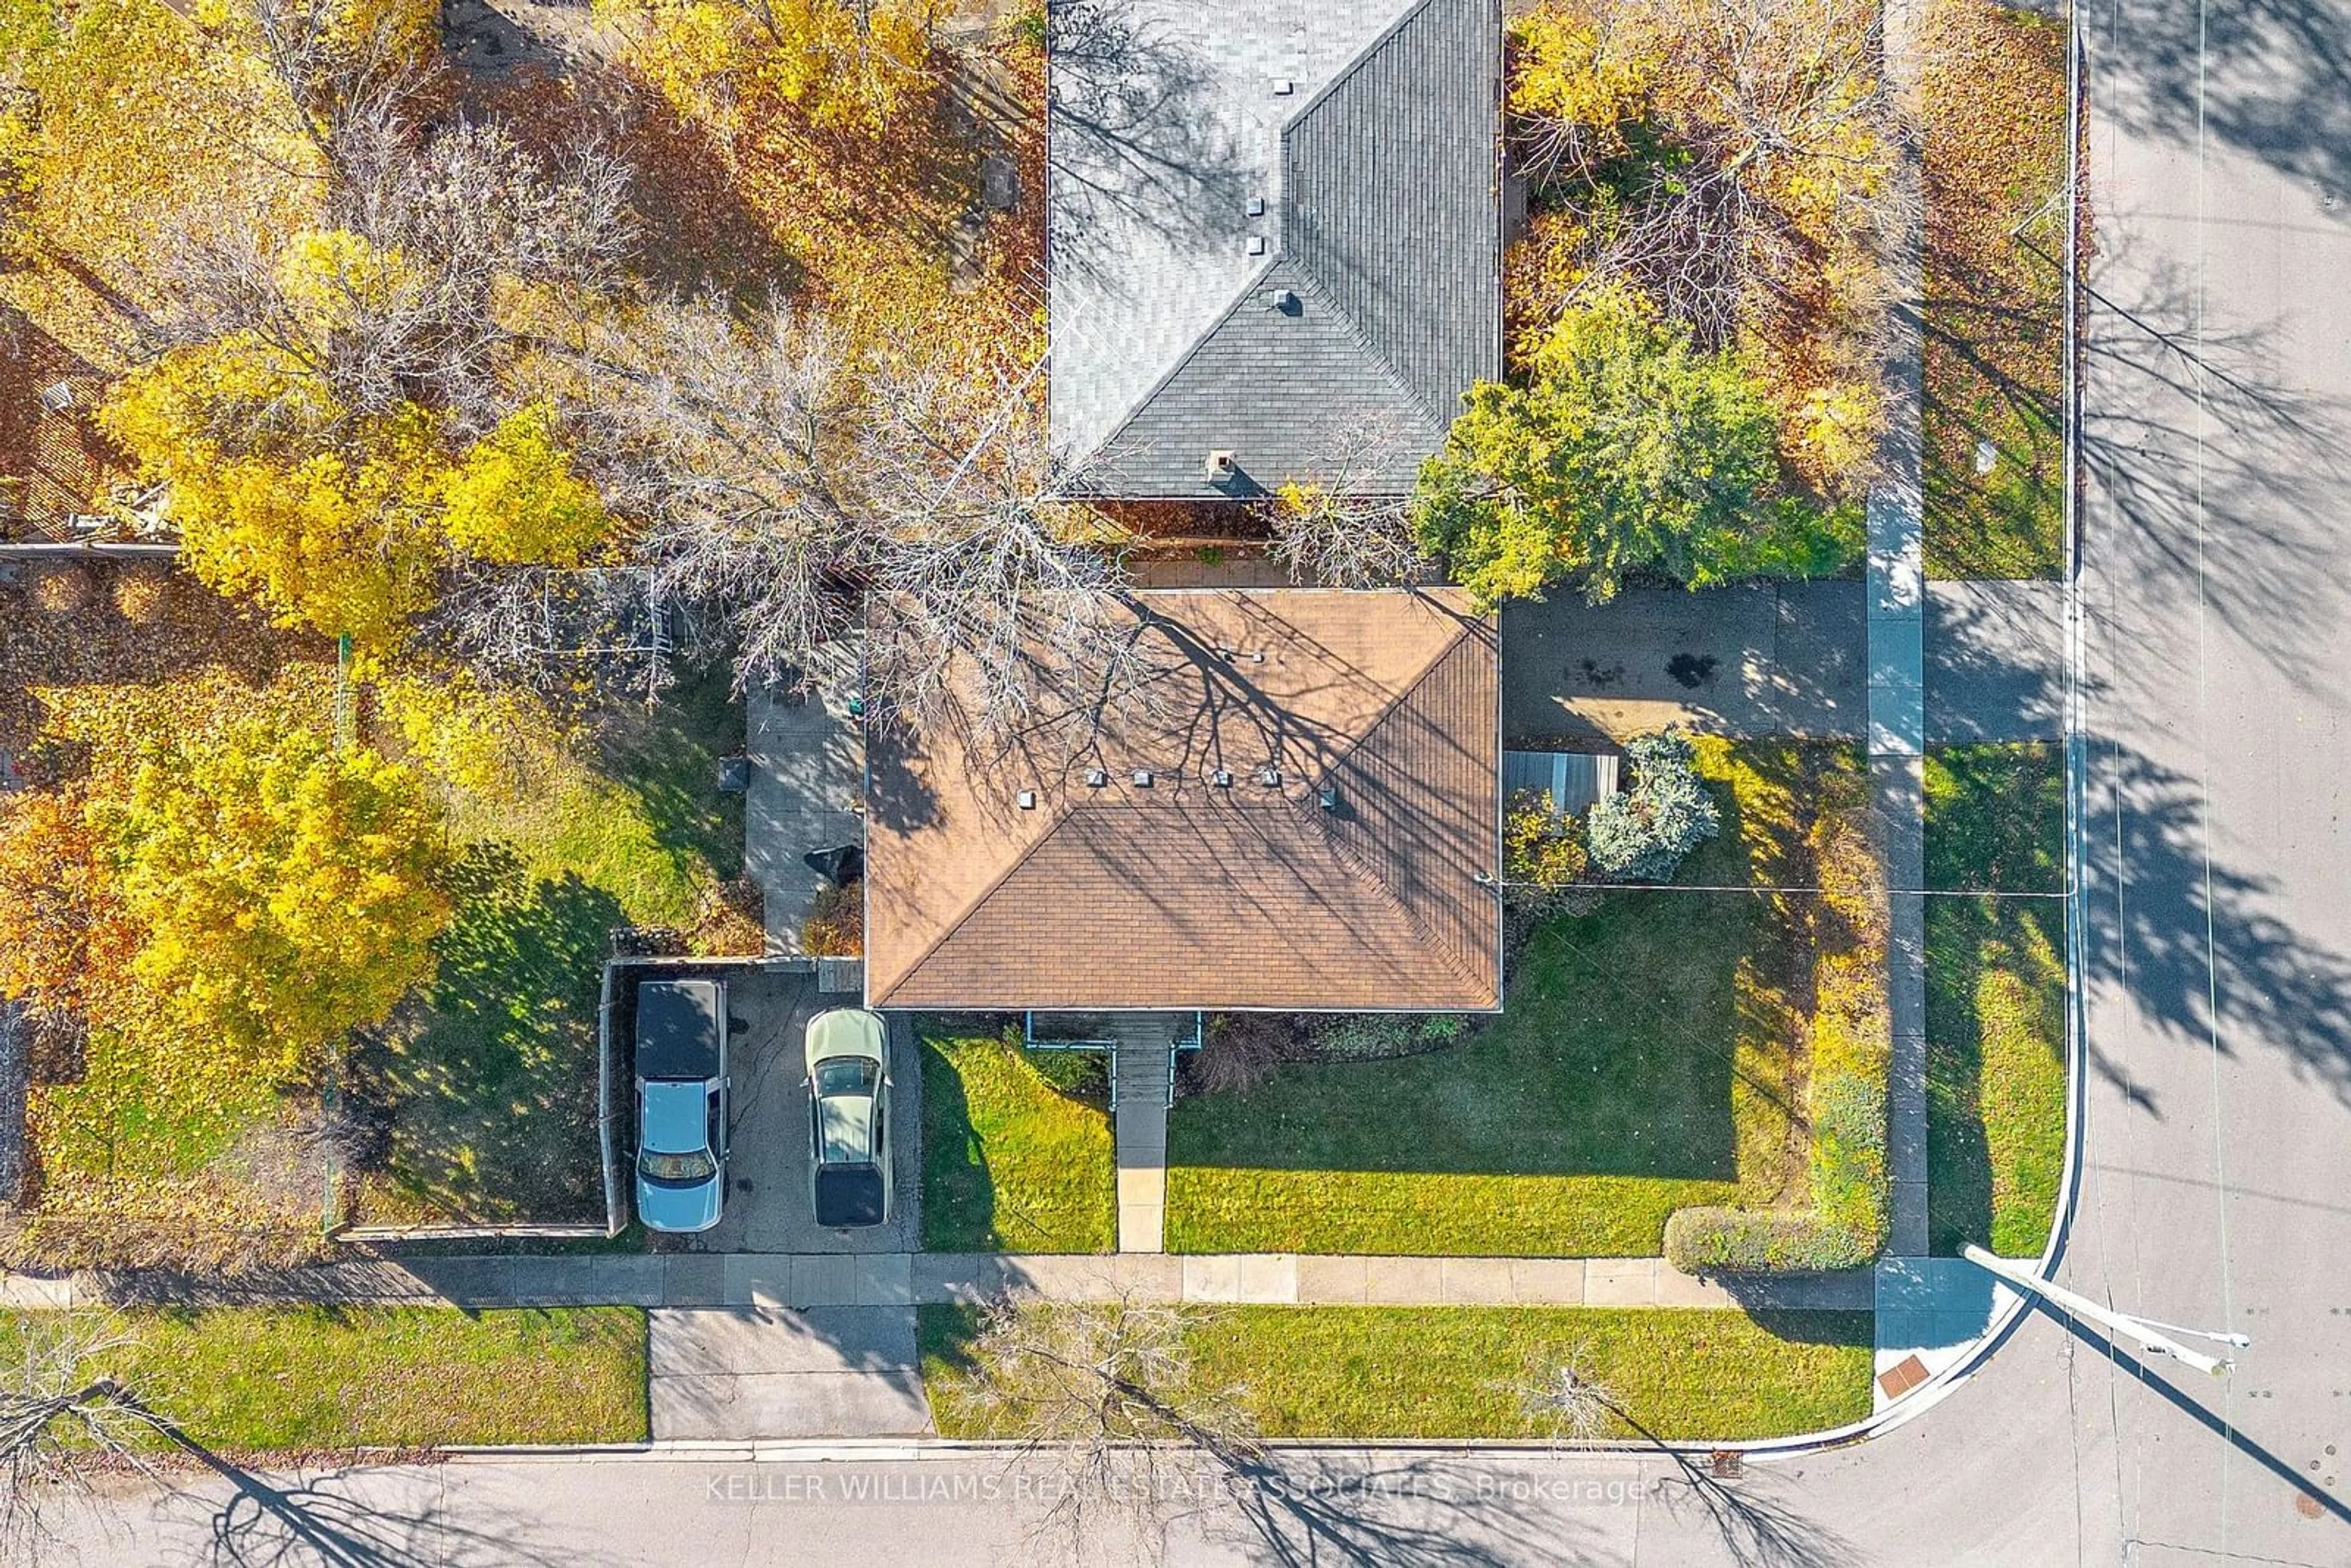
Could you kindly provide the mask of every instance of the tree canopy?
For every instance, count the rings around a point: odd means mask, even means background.
[[[1916,192],[1898,178],[1897,122],[1879,65],[1878,8],[1858,0],[1546,0],[1512,23],[1510,132],[1534,189],[1532,218],[1507,269],[1520,351],[1532,346],[1559,311],[1612,287],[1633,290],[1692,331],[1703,350],[1735,350],[1776,419],[1782,455],[1805,486],[1833,497],[1855,497],[1870,474],[1885,402],[1877,360],[1894,287],[1884,259],[1916,209]]]
[[[344,752],[314,730],[264,713],[217,728],[154,737],[146,747],[123,794],[93,796],[89,810],[126,914],[142,933],[131,969],[152,993],[234,1049],[288,1071],[352,1028],[376,1022],[434,967],[431,942],[449,915],[443,838],[433,804],[409,772],[361,747]]]
[[[445,837],[434,800],[415,775],[363,747],[337,747],[320,694],[279,686],[257,692],[211,675],[172,690],[91,686],[59,695],[46,740],[83,759],[76,778],[19,795],[0,816],[0,994],[78,1011],[156,1056],[184,1055],[189,1071],[156,1069],[160,1078],[215,1081],[225,1068],[285,1077],[313,1064],[318,1049],[382,1018],[434,967],[433,942],[448,917]]]
[[[1696,770],[1694,748],[1687,737],[1671,730],[1632,739],[1625,749],[1634,775],[1631,789],[1596,803],[1589,816],[1587,829],[1591,862],[1611,877],[1628,882],[1662,882],[1669,879],[1683,859],[1719,831],[1719,810],[1708,787]]]
[[[1566,311],[1534,351],[1523,387],[1485,382],[1470,392],[1442,451],[1423,465],[1415,525],[1424,548],[1446,554],[1456,579],[1489,605],[1571,580],[1595,603],[1611,599],[1627,572],[1655,570],[1698,587],[1736,574],[1750,546],[1779,521],[1770,497],[1779,475],[1771,416],[1730,357],[1698,350],[1686,329],[1663,320],[1628,294],[1614,291]]]

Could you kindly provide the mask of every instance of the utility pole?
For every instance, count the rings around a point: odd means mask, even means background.
[[[2174,1333],[2210,1340],[2239,1349],[2251,1344],[2250,1337],[2241,1333],[2209,1332],[2156,1323],[2115,1312],[1970,1243],[1962,1248],[1962,1256],[1980,1268],[2049,1302],[2071,1316],[2096,1323],[2119,1336],[2137,1340],[2144,1353],[2167,1355],[2211,1376],[2226,1375],[2233,1363],[2192,1350],[2168,1336]]]

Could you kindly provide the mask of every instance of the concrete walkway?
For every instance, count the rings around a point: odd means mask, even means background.
[[[1886,973],[1891,1034],[1888,1092],[1889,1232],[1874,1276],[1873,1303],[1898,1295],[1910,1276],[1905,1271],[1928,1250],[1923,778],[1926,723],[1922,329],[1916,304],[1895,312],[1895,340],[1886,363],[1889,423],[1881,447],[1882,475],[1867,501],[1869,628],[1868,743],[1874,830],[1889,893]],[[1924,1380],[1923,1362],[1911,1337],[1928,1322],[1923,1315],[1893,1312],[1873,1316],[1877,1407]],[[1915,105],[1921,5],[1915,0],[1888,0],[1885,16],[1886,70],[1898,94]],[[1913,230],[1892,264],[1898,300],[1923,301],[1922,234]],[[1916,140],[1908,139],[1895,178],[1915,192],[1924,178]]]
[[[1170,1068],[1172,1041],[1180,1029],[1189,1028],[1186,1015],[1147,1013],[1114,1019],[1115,1043],[1111,1066],[1115,1086],[1115,1146],[1119,1251],[1155,1254],[1164,1250],[1167,1121],[1171,1097]]]
[[[843,642],[825,645],[821,664],[807,673],[812,689],[802,695],[756,690],[746,696],[747,750],[752,768],[746,810],[746,867],[763,893],[768,952],[795,956],[803,952],[802,929],[824,879],[802,859],[810,852],[862,841],[863,751],[862,728],[847,709],[856,691],[856,649]]]
[[[446,1304],[467,1308],[619,1304],[651,1308],[807,1309],[972,1301],[1015,1291],[1061,1300],[1101,1300],[1123,1295],[1158,1302],[1440,1305],[1481,1304],[1870,1310],[1873,1281],[1866,1270],[1822,1276],[1700,1279],[1681,1273],[1658,1259],[1429,1258],[1270,1254],[1018,1255],[1011,1254],[871,1253],[604,1255],[407,1259],[328,1265],[238,1282],[194,1281],[156,1275],[48,1279],[0,1275],[0,1307],[34,1309],[103,1303],[254,1304],[300,1301],[353,1304]]]
[[[648,1315],[651,1435],[656,1441],[918,1435],[932,1427],[921,1381],[913,1307],[835,1306],[796,1311],[768,1307],[652,1311]]]
[[[1874,1409],[1882,1412],[1905,1394],[1963,1359],[2019,1298],[2020,1291],[1964,1259],[1950,1256],[1887,1260],[1876,1270],[1875,1296]]]

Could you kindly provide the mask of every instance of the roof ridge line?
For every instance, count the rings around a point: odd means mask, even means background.
[[[1313,267],[1284,247],[1283,257],[1290,262],[1300,277],[1329,312],[1344,325],[1349,337],[1386,374],[1405,401],[1431,421],[1442,439],[1449,425],[1449,420],[1430,407],[1407,376],[1331,290]]]
[[[1285,259],[1285,253],[1277,247],[1246,281],[1233,298],[1215,316],[1158,378],[1121,412],[1106,434],[1076,461],[1081,466],[1110,449],[1124,431],[1131,427],[1139,413],[1153,402],[1201,351],[1218,329],[1238,312],[1277,266]],[[1050,374],[1049,338],[1047,374]]]
[[[1395,379],[1408,402],[1432,421],[1441,433],[1448,429],[1454,416],[1442,406],[1432,406],[1421,391],[1384,350],[1366,334],[1314,271],[1287,245],[1289,214],[1297,196],[1291,166],[1292,135],[1318,110],[1324,107],[1342,87],[1389,45],[1410,24],[1433,6],[1437,0],[1414,0],[1280,124],[1277,138],[1280,153],[1284,206],[1282,255],[1296,263],[1300,275],[1311,281],[1326,306],[1343,319],[1360,342]],[[1499,235],[1502,201],[1501,155],[1498,143],[1494,172],[1494,215]],[[1499,334],[1500,296],[1499,275],[1496,294],[1496,330]]]
[[[1389,718],[1425,685],[1435,670],[1454,653],[1474,627],[1483,622],[1487,616],[1472,616],[1458,627],[1455,635],[1438,649],[1413,678],[1361,728],[1353,745],[1334,758],[1317,778],[1318,785],[1338,768],[1346,764]],[[1423,602],[1428,603],[1439,613],[1460,620],[1454,612],[1438,604],[1416,584],[1401,584],[1400,591]]]
[[[903,970],[885,994],[868,997],[870,1006],[885,1006],[887,996],[901,988],[940,951],[946,942],[972,919],[1002,885],[1066,825],[1075,812],[1075,802],[1065,798],[1045,829],[974,895]]]
[[[1473,988],[1484,985],[1484,977],[1470,969],[1466,956],[1454,952],[1388,883],[1353,848],[1342,841],[1325,823],[1313,822],[1314,831],[1334,859],[1348,869],[1358,883],[1395,912],[1425,948],[1433,950],[1456,979]],[[1304,816],[1309,809],[1305,800],[1292,801],[1293,811]]]
[[[1325,103],[1337,89],[1389,43],[1405,26],[1432,4],[1434,0],[1413,0],[1374,34],[1279,126],[1277,138],[1286,153],[1290,131]]]

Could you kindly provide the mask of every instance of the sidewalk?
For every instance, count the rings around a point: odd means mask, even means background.
[[[1728,1283],[1685,1275],[1658,1259],[1422,1258],[1274,1254],[1018,1255],[900,1253],[777,1253],[437,1258],[331,1264],[246,1281],[193,1281],[172,1276],[0,1277],[0,1308],[37,1309],[108,1304],[204,1305],[319,1301],[341,1304],[446,1304],[467,1309],[611,1304],[659,1308],[793,1308],[925,1304],[975,1301],[1016,1289],[1066,1301],[1127,1296],[1155,1302],[1362,1305],[1508,1305],[1870,1310],[1873,1287],[1869,1270],[1806,1277],[1745,1277]]]

